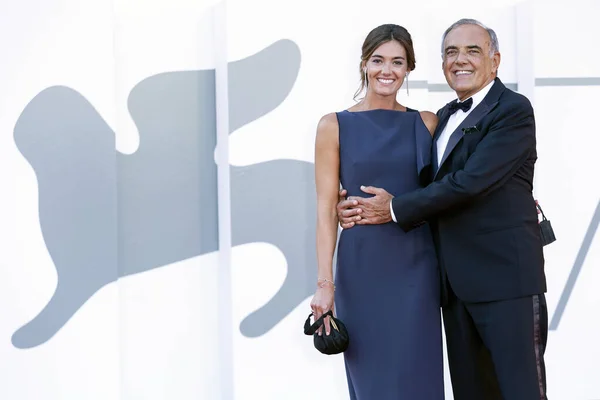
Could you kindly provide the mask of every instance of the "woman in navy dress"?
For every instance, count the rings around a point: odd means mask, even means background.
[[[340,185],[352,196],[370,196],[361,190],[362,186],[384,187],[393,195],[410,192],[425,184],[429,176],[431,137],[437,123],[437,117],[431,112],[412,110],[398,103],[395,96],[408,75],[416,67],[411,35],[399,25],[386,24],[375,28],[364,41],[360,66],[362,86],[366,93],[362,100],[347,110],[323,116],[317,127],[315,161],[317,197],[317,251],[318,273],[317,290],[310,305],[316,317],[333,308],[335,294],[335,313],[347,326],[351,342],[344,355],[350,398],[354,400],[440,400],[444,398],[442,340],[439,300],[439,275],[435,251],[429,226],[425,225],[406,233],[393,222],[380,225],[357,225],[340,233],[335,281],[333,277],[333,257],[337,239],[338,223],[336,209]],[[325,335],[331,330],[330,324],[326,323]]]

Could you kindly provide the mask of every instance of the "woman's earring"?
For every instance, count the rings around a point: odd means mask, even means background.
[[[409,82],[408,75],[409,75],[407,71],[405,78],[406,84],[407,93],[407,97],[409,94]]]
[[[365,67],[363,70],[364,75],[365,87],[366,89],[368,86],[368,82],[367,71]]]

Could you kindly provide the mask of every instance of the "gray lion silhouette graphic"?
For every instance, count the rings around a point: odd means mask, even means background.
[[[166,72],[146,78],[133,88],[128,99],[128,109],[139,131],[140,143],[138,151],[128,156],[115,150],[115,134],[88,101],[75,90],[60,86],[47,88],[34,97],[20,115],[14,130],[15,144],[36,173],[39,191],[39,219],[44,240],[57,272],[58,282],[52,298],[40,313],[13,334],[12,343],[16,348],[30,348],[44,343],[56,334],[91,296],[104,286],[120,278],[218,250],[217,199],[216,190],[217,168],[214,162],[216,139],[214,90],[215,82],[214,70]],[[312,163],[290,160],[277,160],[244,167],[231,167],[232,245],[256,242],[272,243],[284,253],[288,264],[287,276],[281,288],[269,302],[245,318],[239,326],[243,335],[255,337],[264,334],[313,292],[316,276],[314,242],[315,219],[314,168]],[[248,58],[229,64],[230,133],[277,108],[292,90],[300,68],[300,50],[292,40],[280,40]],[[301,218],[304,224],[290,224],[290,211]]]

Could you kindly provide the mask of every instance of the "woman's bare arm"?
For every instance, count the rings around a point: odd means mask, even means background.
[[[315,175],[317,198],[317,229],[316,233],[317,263],[319,284],[311,305],[317,319],[325,312],[332,309],[334,300],[333,291],[333,256],[337,240],[338,220],[336,206],[338,202],[339,182],[339,125],[335,114],[326,114],[319,122],[317,129],[315,147]],[[329,324],[326,324],[326,330],[329,334]]]

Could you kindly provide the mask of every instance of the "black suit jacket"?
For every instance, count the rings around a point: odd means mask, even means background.
[[[484,99],[467,117],[451,136],[441,166],[437,169],[436,141],[448,120],[447,106],[438,111],[439,124],[434,135],[432,181],[427,187],[393,198],[392,205],[397,222],[406,232],[425,222],[430,222],[437,248],[442,276],[442,300],[446,297],[446,277],[457,297],[466,302],[494,301],[542,293],[546,291],[542,245],[535,202],[532,193],[535,162],[537,158],[534,113],[531,105],[527,98],[508,89],[497,79]]]

